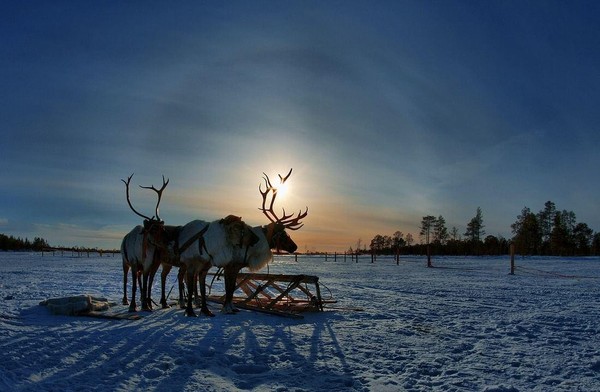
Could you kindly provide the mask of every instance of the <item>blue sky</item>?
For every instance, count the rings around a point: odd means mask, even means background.
[[[292,234],[301,250],[345,250],[359,239],[368,243],[375,234],[412,233],[416,239],[423,215],[441,215],[462,233],[478,207],[482,208],[486,234],[511,236],[510,226],[525,205],[538,212],[549,199],[560,209],[574,210],[579,220],[599,232],[600,102],[600,2],[513,1],[271,2],[44,2],[5,2],[0,5],[0,165],[0,232],[23,237],[41,236],[54,245],[117,248],[123,235],[141,220],[128,209],[122,179],[134,172],[133,184],[160,185],[162,174],[171,179],[161,203],[161,217],[169,224],[180,225],[194,219],[214,220],[235,213],[254,226],[268,223],[259,210],[261,200],[257,189],[264,171],[273,178],[294,168],[288,194],[276,203],[287,211],[310,207],[303,229]],[[154,193],[132,188],[133,205],[151,215],[155,201]]]

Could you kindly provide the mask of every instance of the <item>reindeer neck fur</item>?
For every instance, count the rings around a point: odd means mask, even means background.
[[[155,248],[151,243],[147,243],[144,247],[144,228],[140,225],[133,228],[123,239],[121,246],[122,258],[123,256],[123,262],[131,266],[136,269],[141,267],[145,271],[149,270],[154,259]],[[143,254],[144,250],[147,251],[145,255]]]
[[[257,226],[251,228],[255,235],[256,234],[259,240],[256,244],[248,248],[246,260],[246,265],[250,271],[256,271],[261,269],[267,265],[273,259],[273,255],[271,251],[269,239],[267,237],[266,226]]]

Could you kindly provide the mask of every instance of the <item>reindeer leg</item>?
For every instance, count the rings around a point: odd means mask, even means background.
[[[149,310],[153,310],[153,303],[151,297],[154,278],[156,274],[158,268],[153,268],[150,272],[149,274],[147,290],[147,306]]]
[[[160,265],[161,264],[159,260],[156,260],[151,266],[151,268],[149,272],[149,280],[147,290],[147,305],[150,310],[153,310],[152,292],[153,282],[157,272]]]
[[[235,288],[238,268],[234,266],[234,267],[229,266],[224,268],[225,290],[225,301],[222,310],[223,313],[228,314],[233,314],[240,311],[234,307],[233,302],[233,295]]]
[[[136,302],[135,298],[137,289],[138,277],[138,273],[136,268],[132,267],[131,269],[132,279],[132,299],[129,308],[129,312],[136,312]]]
[[[125,305],[129,305],[129,301],[128,301],[126,293],[127,289],[127,278],[129,271],[129,267],[124,261],[123,264],[123,288],[124,296],[123,294],[122,304]]]
[[[142,284],[142,271],[138,270],[137,271],[136,275],[137,283],[137,288],[139,289],[140,293],[140,303],[142,303],[143,299]]]
[[[148,272],[144,271],[143,273],[142,282],[142,310],[145,311],[150,311],[152,310],[148,303],[148,290],[149,274],[149,270]]]
[[[188,270],[186,274],[187,279],[187,293],[188,291],[187,306],[185,312],[186,316],[193,317],[197,317],[193,309],[192,302],[193,289],[195,273],[192,271]]]
[[[201,313],[205,315],[210,317],[214,317],[214,315],[209,309],[207,305],[206,296],[206,277],[207,273],[210,268],[210,264],[207,263],[207,266],[202,269],[199,274],[199,280],[201,299]]]
[[[196,307],[201,307],[201,301],[200,296],[198,290],[198,283],[201,271],[199,273],[195,274],[194,279],[194,302]]]
[[[178,274],[178,279],[179,301],[179,306],[182,310],[186,308],[186,304],[184,298],[184,292],[185,288],[184,283],[184,278],[186,275],[186,269],[185,265],[181,265]]]
[[[161,298],[160,302],[163,309],[166,309],[170,307],[167,303],[166,296],[166,279],[169,273],[172,268],[172,266],[167,264],[163,264],[163,267],[161,273]]]

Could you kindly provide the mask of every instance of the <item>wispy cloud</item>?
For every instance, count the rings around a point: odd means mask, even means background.
[[[368,5],[353,3],[343,7],[302,2],[264,8],[251,3],[235,8],[205,3],[189,7],[186,13],[152,4],[143,15],[127,4],[113,5],[115,13],[97,12],[97,5],[72,6],[67,14],[58,6],[49,6],[35,14],[24,10],[1,28],[5,38],[0,46],[1,83],[5,86],[0,113],[8,133],[0,147],[0,161],[7,190],[0,195],[0,228],[31,237],[47,233],[54,242],[66,244],[85,240],[111,247],[140,219],[128,210],[121,179],[134,172],[136,185],[158,183],[162,174],[172,179],[161,204],[161,214],[170,224],[182,224],[191,219],[216,219],[233,212],[255,225],[264,223],[257,189],[263,171],[274,176],[293,167],[294,193],[280,203],[289,211],[310,206],[305,228],[293,234],[301,241],[324,250],[376,234],[414,231],[422,216],[443,214],[450,226],[463,224],[480,204],[488,227],[495,225],[508,235],[510,224],[523,206],[551,199],[570,209],[595,211],[599,185],[590,181],[599,162],[597,122],[598,83],[597,30],[587,17],[590,7],[551,5],[540,19],[537,8],[526,4],[515,10],[496,5],[456,7],[447,2]],[[154,211],[155,196],[135,189],[133,202],[145,211]],[[600,228],[599,214],[579,215],[594,228]]]

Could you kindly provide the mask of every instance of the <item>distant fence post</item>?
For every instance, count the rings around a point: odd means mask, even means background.
[[[513,275],[514,275],[515,265],[514,260],[515,248],[514,243],[511,243],[510,246],[510,274]]]
[[[427,267],[430,268],[432,267],[431,260],[431,256],[430,247],[428,243],[427,245]]]
[[[337,262],[337,252],[335,252],[334,255],[334,262]]]

